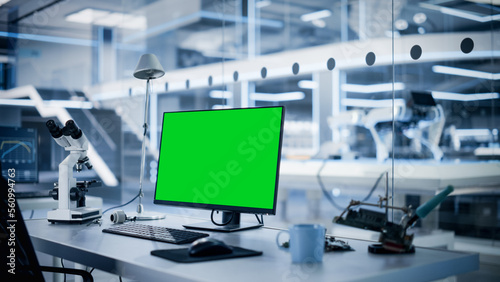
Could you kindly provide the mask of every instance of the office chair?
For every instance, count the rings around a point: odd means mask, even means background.
[[[9,201],[9,186],[7,180],[0,174],[0,195],[1,199],[0,204],[0,252],[2,255],[0,259],[2,277],[9,277],[8,281],[45,281],[42,272],[62,273],[81,276],[84,281],[92,282],[94,277],[88,272],[83,270],[57,267],[40,266],[33,246],[23,219],[22,214],[15,199]],[[11,265],[15,267],[15,274],[9,273],[11,259],[7,256],[12,256],[15,255],[15,262]],[[10,225],[14,223],[15,229],[7,229]],[[13,247],[16,252],[10,252]],[[16,205],[12,210],[12,203]],[[1,162],[0,164],[0,172],[1,170]]]

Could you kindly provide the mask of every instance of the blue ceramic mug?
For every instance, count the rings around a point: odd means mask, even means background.
[[[294,263],[317,263],[322,262],[323,254],[324,252],[326,228],[318,224],[298,224],[290,226],[289,230],[280,231],[276,238],[276,243],[280,249],[287,251],[291,253],[292,261]],[[290,238],[288,248],[282,247],[279,241],[280,237],[284,233],[288,233]]]

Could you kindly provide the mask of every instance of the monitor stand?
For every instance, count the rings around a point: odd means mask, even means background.
[[[228,232],[232,232],[258,228],[263,226],[263,224],[257,223],[258,224],[246,223],[240,223],[240,213],[234,212],[234,216],[232,212],[223,212],[222,217],[222,222],[228,221],[232,215],[232,220],[226,225],[221,226],[215,225],[211,222],[207,222],[197,223],[187,225],[183,225],[185,228],[211,231]]]

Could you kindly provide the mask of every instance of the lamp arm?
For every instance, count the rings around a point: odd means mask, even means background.
[[[137,208],[137,213],[142,213],[143,210],[142,199],[144,195],[143,192],[143,185],[144,173],[145,159],[146,147],[145,149],[146,138],[148,127],[149,102],[150,90],[150,79],[147,79],[146,95],[145,100],[144,120],[144,124],[143,126],[144,130],[142,144],[141,158],[140,179],[140,183],[139,204]]]

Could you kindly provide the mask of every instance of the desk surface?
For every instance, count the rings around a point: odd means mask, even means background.
[[[393,255],[375,255],[367,252],[367,247],[371,242],[355,240],[347,240],[356,251],[349,252],[335,252],[325,253],[323,263],[311,265],[292,264],[289,254],[278,249],[275,242],[275,237],[278,231],[270,228],[263,228],[232,233],[222,233],[208,232],[212,237],[222,240],[228,244],[264,252],[262,256],[185,264],[174,262],[150,255],[150,250],[184,248],[190,245],[176,245],[111,234],[102,233],[102,229],[111,226],[110,222],[106,219],[103,225],[75,225],[51,224],[46,220],[27,220],[26,224],[36,250],[82,264],[126,277],[143,281],[186,281],[338,281],[428,281],[477,270],[479,266],[479,255],[475,254],[423,248],[417,248],[415,254]],[[180,228],[182,224],[200,221],[195,219],[172,215],[168,215],[165,220],[144,222],[148,224]]]

